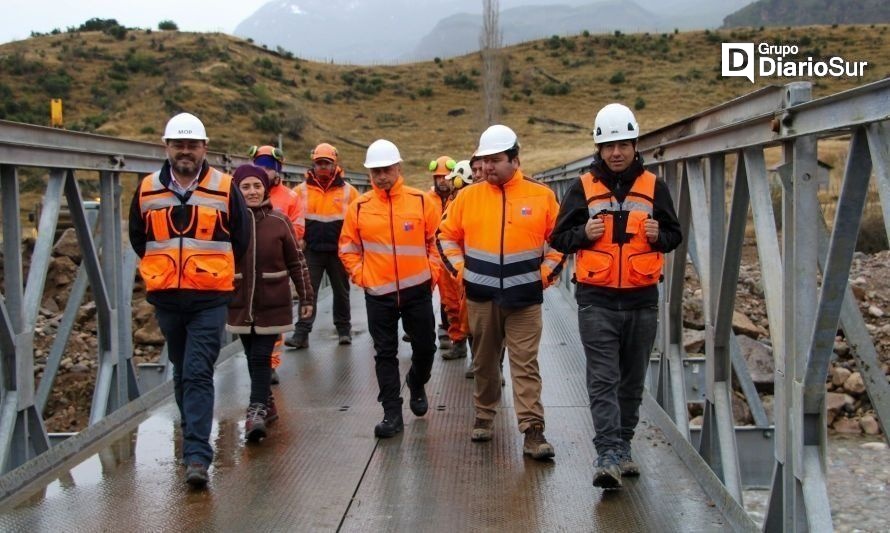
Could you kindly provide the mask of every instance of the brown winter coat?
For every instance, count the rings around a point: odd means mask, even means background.
[[[283,213],[273,210],[267,199],[261,207],[250,209],[249,225],[251,229],[251,240],[247,251],[236,266],[234,295],[228,310],[227,331],[242,334],[250,333],[252,326],[257,334],[275,334],[294,330],[291,294],[289,279],[295,283],[301,304],[310,304],[315,301],[306,260],[296,241],[291,223]]]

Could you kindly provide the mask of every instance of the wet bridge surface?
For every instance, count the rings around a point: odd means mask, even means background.
[[[240,351],[219,366],[216,377],[217,396],[212,440],[216,450],[208,491],[193,492],[184,484],[184,468],[179,463],[178,412],[171,396],[139,419],[121,427],[38,484],[10,499],[8,508],[0,510],[0,529],[24,531],[510,531],[724,531],[727,522],[653,423],[652,402],[645,403],[633,451],[643,473],[638,479],[625,479],[625,490],[607,494],[592,486],[593,434],[585,388],[585,362],[579,346],[574,306],[563,292],[553,289],[546,292],[540,359],[548,439],[556,449],[555,461],[541,463],[522,456],[522,436],[517,430],[509,378],[496,421],[494,441],[474,444],[469,437],[473,421],[472,380],[464,377],[465,360],[445,361],[437,355],[428,389],[431,409],[423,419],[412,415],[405,404],[405,431],[390,440],[374,439],[373,426],[382,418],[373,366],[373,353],[361,293],[353,291],[354,344],[339,347],[331,321],[329,295],[319,302],[319,314],[309,350],[286,350],[280,370],[282,384],[274,388],[281,418],[272,424],[269,438],[258,444],[246,444],[242,426],[250,388],[245,359]],[[410,347],[404,343],[399,355],[404,376],[410,361]]]

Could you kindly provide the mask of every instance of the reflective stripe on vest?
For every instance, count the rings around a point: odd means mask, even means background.
[[[590,173],[586,173],[580,178],[588,205],[589,217],[602,217],[606,227],[605,233],[588,248],[576,252],[575,278],[578,283],[615,288],[636,288],[654,285],[660,281],[664,261],[662,253],[653,250],[645,234],[644,221],[652,217],[656,176],[646,170],[634,182],[623,203],[619,203],[607,186]],[[614,227],[614,213],[627,212],[626,234],[627,242],[615,242]]]

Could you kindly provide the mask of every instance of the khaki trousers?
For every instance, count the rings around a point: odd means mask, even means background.
[[[514,309],[503,308],[491,302],[477,302],[467,299],[469,327],[472,338],[473,366],[475,377],[474,403],[477,417],[483,419],[494,419],[501,396],[500,375],[500,363],[502,348],[506,346],[510,367],[515,408],[520,432],[524,432],[535,423],[544,425],[544,411],[541,399],[542,382],[537,359],[542,330],[541,304]]]

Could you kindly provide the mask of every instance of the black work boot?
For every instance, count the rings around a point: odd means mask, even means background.
[[[419,417],[424,416],[428,410],[428,401],[424,386],[422,385],[416,386],[412,384],[410,380],[408,380],[408,386],[410,393],[409,407],[413,414]]]
[[[402,431],[404,426],[401,412],[395,412],[390,414],[385,414],[383,420],[375,426],[374,433],[377,438],[389,438]]]

